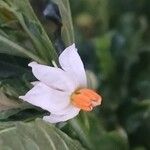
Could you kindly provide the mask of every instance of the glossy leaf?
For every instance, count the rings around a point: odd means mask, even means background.
[[[48,149],[55,150],[80,150],[84,149],[79,143],[79,142],[73,140],[64,133],[58,129],[51,125],[41,120],[36,120],[35,122],[29,123],[17,123],[16,127],[14,127],[3,130],[0,131],[0,144],[1,150],[9,149],[12,150],[30,150],[28,149],[37,150],[50,150]],[[16,142],[17,140],[17,144]]]
[[[62,37],[65,42],[66,46],[68,46],[75,42],[74,35],[73,25],[72,22],[71,13],[70,9],[69,0],[53,0],[53,2],[55,2],[58,6],[61,14],[62,22]]]

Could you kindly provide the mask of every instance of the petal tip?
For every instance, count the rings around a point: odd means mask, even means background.
[[[77,50],[76,47],[75,43],[73,43],[73,44],[67,47],[66,50]]]
[[[20,97],[18,98],[23,100],[24,98],[24,96],[18,96]]]
[[[59,121],[56,121],[50,118],[50,114],[49,116],[44,116],[43,119],[45,122],[50,122],[48,123],[54,124],[58,122]]]
[[[30,63],[29,62],[28,66],[32,67],[38,63],[34,61]]]
[[[23,96],[19,96],[20,100],[22,97]]]
[[[69,47],[72,49],[76,50],[77,52],[77,49],[75,43],[74,43]]]
[[[41,82],[38,81],[34,81],[29,83],[34,86],[38,84],[39,83]]]
[[[75,48],[76,47],[74,42],[71,46]]]

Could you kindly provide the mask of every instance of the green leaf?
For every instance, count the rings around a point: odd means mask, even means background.
[[[1,65],[0,70],[0,81],[13,77],[16,77],[18,80],[18,77],[22,77],[22,75],[27,75],[28,77],[31,73],[30,74],[29,69],[30,68],[26,67],[23,66],[27,66],[28,60],[29,59],[25,59],[18,57],[14,57],[9,55],[3,54],[0,53],[0,67]]]
[[[104,35],[98,39],[95,40],[95,43],[97,50],[96,52],[98,57],[99,57],[100,63],[100,69],[101,69],[103,74],[106,79],[110,78],[114,73],[116,68],[115,68],[116,66],[114,65],[116,65],[114,60],[111,54],[111,53],[110,49],[111,43],[113,32],[111,32],[109,33]]]
[[[63,27],[62,25],[62,35],[63,39],[65,42],[66,46],[68,46],[75,42],[74,35],[74,31],[72,21],[71,13],[70,9],[69,0],[52,0],[58,5],[61,15]]]
[[[18,124],[14,127],[5,129],[5,130],[0,131],[0,144],[1,150],[7,150],[5,149],[14,150],[82,150],[84,149],[77,141],[73,140],[64,133],[50,124],[44,122],[44,121],[38,119],[34,122],[30,123],[22,123],[24,122],[16,123]]]
[[[8,98],[0,89],[0,120],[8,118],[8,117],[13,115],[17,113],[21,110],[25,108],[25,105],[21,102],[16,101],[18,100]]]
[[[137,131],[139,131],[139,127],[141,127],[145,122],[149,120],[150,116],[150,100],[148,99],[147,99],[140,101],[136,102],[135,100],[135,102],[133,101],[132,103],[128,103],[123,105],[119,108],[119,115],[120,115],[123,117],[120,119],[122,123],[125,127],[128,133],[133,133]],[[128,107],[125,106],[129,105],[128,106]]]
[[[5,110],[11,108],[16,108],[20,107],[20,105],[17,101],[11,100],[7,97],[6,98],[6,94],[5,96],[1,91],[0,89],[0,111]]]
[[[118,134],[118,132],[114,131],[115,132],[111,132],[104,135],[103,137],[99,138],[99,144],[98,148],[101,150],[128,150],[128,145],[125,139]]]
[[[34,12],[28,0],[24,0],[20,1],[16,0],[11,1],[5,0],[7,1],[2,0],[0,3],[0,9],[5,9],[14,15],[20,24],[23,30],[24,30],[31,40],[36,52],[36,56],[37,55],[42,59],[44,59],[46,63],[51,63],[52,59],[53,60],[57,61],[57,55],[51,42],[44,29],[34,13]]]
[[[16,43],[8,39],[3,36],[0,35],[0,42],[1,42],[7,46],[7,47],[10,46],[10,48],[19,52],[20,53],[25,54],[23,55],[27,56],[32,59],[38,62],[42,62],[43,64],[43,61],[35,55],[28,50],[27,50]]]
[[[146,148],[144,147],[137,147],[133,149],[131,150],[146,150]]]
[[[98,149],[99,139],[100,138],[104,135],[106,131],[105,130],[105,129],[101,120],[97,120],[101,118],[97,118],[94,114],[88,114],[84,112],[82,112],[78,117],[69,121],[69,125],[70,125],[72,130],[71,133],[75,132],[77,134],[77,138],[81,140],[80,141],[84,144],[83,145],[86,147],[93,150]],[[98,136],[99,134],[99,138],[95,138],[96,133]],[[70,135],[70,132],[69,133]]]

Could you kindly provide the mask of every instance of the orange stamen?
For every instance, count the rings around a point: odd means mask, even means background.
[[[94,107],[101,104],[102,99],[100,95],[99,95],[94,91],[93,90],[84,88],[85,89],[80,89],[75,91],[71,96],[72,104],[77,107],[85,111],[91,111],[93,108]]]

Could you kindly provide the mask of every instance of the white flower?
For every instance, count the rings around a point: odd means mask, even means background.
[[[90,111],[96,106],[101,104],[101,98],[97,93],[92,90],[86,88],[87,86],[87,81],[85,72],[84,67],[76,48],[75,49],[75,44],[73,44],[65,49],[59,57],[59,61],[61,68],[57,68],[39,64],[35,62],[31,62],[28,66],[32,67],[32,71],[34,75],[39,81],[32,83],[34,86],[31,90],[26,93],[26,95],[18,97],[32,104],[50,112],[50,116],[44,116],[43,119],[51,123],[55,123],[65,121],[70,119],[74,117],[78,114],[81,109],[86,111]]]

